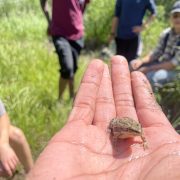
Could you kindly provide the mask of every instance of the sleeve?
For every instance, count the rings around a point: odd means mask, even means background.
[[[180,46],[176,46],[175,51],[176,51],[174,56],[172,60],[171,61],[174,66],[176,66],[180,65]]]
[[[157,60],[161,58],[160,57],[163,55],[164,49],[164,43],[167,31],[166,34],[164,31],[160,36],[158,44],[152,53],[151,56],[153,60]]]
[[[6,111],[4,105],[0,99],[0,117],[6,113]]]
[[[147,7],[147,9],[152,13],[150,14],[155,14],[153,15],[157,14],[156,4],[155,4],[154,0],[149,0]]]
[[[116,17],[120,17],[121,11],[121,6],[122,0],[116,0],[115,11],[115,15]]]

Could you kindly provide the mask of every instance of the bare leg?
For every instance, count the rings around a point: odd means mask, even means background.
[[[62,98],[62,96],[67,85],[69,80],[67,79],[65,79],[60,76],[59,81],[59,97],[58,97],[60,101]]]
[[[10,128],[10,144],[11,146],[14,150],[20,161],[24,167],[24,168],[27,174],[32,168],[34,163],[33,160],[31,153],[31,151],[27,141],[24,134],[20,129],[15,127],[11,125]]]
[[[73,100],[74,96],[74,77],[70,79],[69,80],[69,90],[70,98],[72,98]]]
[[[148,149],[148,144],[145,137],[144,132],[142,130],[141,138],[143,142],[142,141],[143,145],[144,150]]]

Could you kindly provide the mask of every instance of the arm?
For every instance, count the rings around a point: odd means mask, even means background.
[[[122,4],[121,0],[117,0],[116,2],[115,9],[114,17],[112,21],[111,34],[115,36],[116,34],[118,24],[120,15],[121,15],[121,4]]]
[[[112,36],[115,36],[116,34],[117,27],[119,19],[118,17],[114,16],[113,20],[112,20],[111,33]]]
[[[164,47],[164,41],[166,34],[166,30],[164,31],[163,32],[160,37],[159,40],[158,44],[152,53],[148,54],[148,55],[141,59],[136,59],[132,61],[131,62],[130,64],[132,69],[135,70],[136,70],[142,66],[143,64],[151,62],[155,60],[156,60],[160,59],[163,54],[164,50],[163,51]],[[144,68],[142,69],[146,69],[148,68]]]
[[[143,24],[144,28],[148,27],[148,26],[155,18],[157,13],[156,8],[156,6],[154,0],[149,0],[149,2],[147,6],[147,8],[151,13],[151,14]]]
[[[134,26],[133,28],[133,32],[138,34],[139,33],[146,29],[149,25],[155,18],[155,14],[151,14],[153,15],[150,15],[147,19],[142,25],[138,26]]]
[[[179,49],[177,48],[175,53],[175,57],[174,55],[169,61],[167,61],[154,65],[152,65],[148,67],[147,66],[145,70],[146,72],[146,73],[150,71],[156,71],[160,69],[171,70],[175,68],[179,65],[180,53]],[[151,56],[152,58],[154,57],[152,56]],[[140,69],[141,71],[141,68]]]
[[[146,29],[149,25],[155,18],[155,14],[151,14],[143,24],[139,26],[134,26],[133,28],[133,32],[138,34],[139,33]]]
[[[44,14],[47,20],[48,24],[52,23],[51,22],[50,15],[49,17],[48,4],[48,0],[40,0],[41,7]]]
[[[118,24],[119,18],[115,16],[114,17],[112,21],[111,32],[109,37],[109,41],[108,39],[109,43],[111,43],[111,41],[115,38],[116,34],[116,32]]]
[[[118,25],[119,19],[121,12],[121,0],[117,0],[116,3],[115,8],[115,12],[112,22],[110,35],[109,42],[113,41],[112,40],[116,35],[116,33]]]
[[[0,101],[0,146],[4,144],[9,144],[9,128],[10,124],[9,119],[4,107],[3,103]]]
[[[147,19],[144,23],[143,21],[143,24],[138,26],[134,26],[133,28],[133,32],[138,34],[147,28],[155,18],[156,16],[156,7],[154,1],[155,0],[149,0],[149,2],[146,7],[145,9],[149,10],[151,13],[151,14]]]
[[[6,113],[0,117],[0,147],[5,144],[9,144],[9,130],[10,124],[9,119],[7,113]]]
[[[170,62],[162,62],[162,63],[154,65],[140,67],[138,70],[139,71],[144,72],[142,73],[147,74],[149,72],[153,71],[157,71],[161,69],[168,70],[174,69],[176,67]]]
[[[151,14],[143,24],[142,27],[143,25],[143,29],[147,28],[149,25],[149,23],[150,25],[155,18],[157,16],[155,14]]]
[[[9,118],[5,110],[3,103],[0,100],[0,161],[2,164],[3,168],[5,171],[5,173],[2,173],[2,175],[7,176],[7,175],[12,176],[14,171],[15,171],[17,163],[18,163],[18,159],[14,151],[11,147],[9,143],[9,135],[10,123]]]
[[[165,39],[167,35],[168,31],[166,30],[168,29],[164,30],[160,36],[159,41],[156,47],[153,52],[143,58],[142,58],[140,66],[141,65],[145,63],[151,62],[155,60],[157,60],[161,58],[164,52],[164,47]],[[139,65],[136,69],[140,67]]]
[[[140,59],[136,59],[131,61],[130,64],[132,70],[136,70],[142,66],[142,65],[150,62],[154,60],[153,56],[151,55],[153,54],[149,54],[144,57],[145,58]]]
[[[139,71],[141,71],[145,73],[145,74],[151,71],[156,71],[162,69],[167,70],[171,70],[175,68],[175,66],[169,61],[167,62],[163,62],[159,64],[149,66],[145,67],[144,67],[141,69],[140,67]]]

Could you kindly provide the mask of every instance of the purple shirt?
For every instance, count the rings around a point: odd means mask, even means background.
[[[62,36],[70,40],[76,40],[80,39],[83,35],[84,31],[83,20],[83,12],[86,5],[89,1],[90,0],[52,0],[52,21],[50,31],[51,35],[56,36]]]

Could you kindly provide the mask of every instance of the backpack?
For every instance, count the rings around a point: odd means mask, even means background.
[[[170,33],[169,31],[168,34],[167,32],[164,39],[163,48],[163,52],[164,52],[167,45],[168,40]],[[180,46],[180,39],[179,39],[176,45],[176,46]]]

